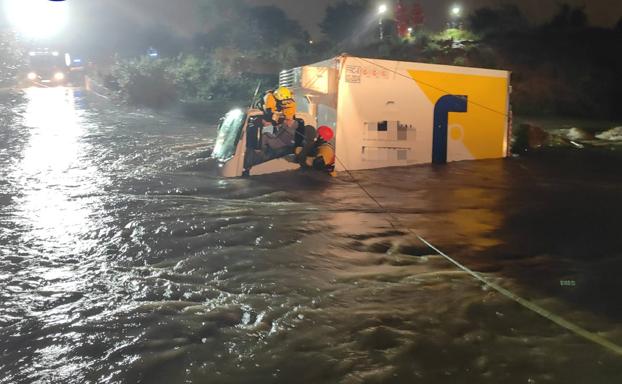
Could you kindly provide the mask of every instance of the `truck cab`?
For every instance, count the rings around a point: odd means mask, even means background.
[[[299,169],[300,165],[294,160],[293,154],[272,158],[267,158],[258,162],[254,155],[261,150],[262,137],[265,133],[261,124],[262,110],[251,108],[246,110],[236,109],[229,111],[221,120],[218,126],[216,141],[211,158],[218,162],[218,172],[220,176],[227,177],[253,176]]]
[[[29,51],[27,70],[22,79],[23,82],[31,86],[62,86],[66,84],[69,76],[69,67],[66,62],[69,61],[68,54],[62,54],[57,51],[46,50]]]

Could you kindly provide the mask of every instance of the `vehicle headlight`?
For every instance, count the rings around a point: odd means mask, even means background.
[[[65,77],[64,73],[60,72],[59,72],[55,74],[54,77],[55,80],[60,81],[65,79]]]
[[[28,73],[27,78],[32,81],[36,80],[37,76],[37,74],[33,72],[29,72],[31,73]]]

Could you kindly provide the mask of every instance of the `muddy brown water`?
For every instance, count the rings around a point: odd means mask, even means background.
[[[440,257],[410,234],[408,227],[476,271],[561,316],[622,345],[620,200],[622,181],[619,156],[602,150],[553,150],[511,159],[367,171],[331,178],[312,173],[297,172],[246,179],[220,179],[211,174],[206,158],[214,131],[212,126],[120,108],[88,97],[79,90],[59,88],[0,94],[0,383],[414,383],[622,383],[622,358],[565,330],[487,288]],[[362,192],[352,176],[395,216],[394,229],[385,213]]]

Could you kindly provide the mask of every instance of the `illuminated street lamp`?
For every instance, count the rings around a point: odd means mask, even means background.
[[[69,7],[65,2],[55,1],[40,1],[36,2],[21,0],[1,0],[0,3],[3,3],[2,11],[6,18],[18,33],[24,37],[31,39],[46,39],[51,37],[62,31],[69,19]]]
[[[460,6],[456,5],[454,5],[451,9],[451,13],[452,17],[457,18],[461,17],[462,9]]]
[[[380,40],[383,40],[384,36],[383,20],[384,14],[388,11],[388,7],[386,4],[382,4],[378,6],[379,26],[379,36]]]
[[[461,23],[460,23],[463,11],[462,7],[459,5],[455,5],[451,7],[450,12],[450,17],[449,28],[459,28]]]

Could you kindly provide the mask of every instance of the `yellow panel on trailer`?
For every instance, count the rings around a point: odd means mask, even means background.
[[[335,146],[338,159],[337,169],[367,169],[416,164],[506,157],[508,141],[510,73],[506,71],[341,56],[336,58],[285,72],[288,86],[293,88],[301,110],[311,115],[310,124],[334,126],[336,133]]]

